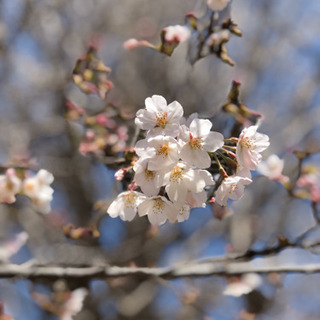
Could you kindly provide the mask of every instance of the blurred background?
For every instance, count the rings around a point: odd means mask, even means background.
[[[107,95],[107,101],[134,111],[143,107],[145,98],[155,94],[163,95],[169,102],[176,100],[182,104],[187,115],[197,111],[201,117],[213,119],[213,129],[224,133],[229,124],[228,116],[219,110],[225,101],[233,79],[241,81],[241,100],[250,108],[265,115],[259,131],[269,135],[271,144],[264,156],[274,153],[285,159],[284,173],[292,178],[296,176],[297,160],[292,154],[293,149],[309,150],[319,146],[320,134],[320,68],[320,4],[319,0],[234,0],[231,5],[232,17],[243,32],[243,38],[232,37],[227,46],[230,57],[236,62],[235,68],[228,66],[214,56],[208,56],[191,66],[187,61],[187,45],[183,42],[170,58],[146,47],[126,52],[122,43],[129,38],[145,39],[156,44],[162,27],[184,23],[184,13],[201,8],[201,2],[194,0],[121,0],[1,0],[0,5],[0,163],[4,164],[17,159],[36,159],[37,167],[46,169],[53,173],[55,190],[51,214],[44,216],[34,211],[27,198],[20,197],[14,205],[0,205],[0,239],[3,243],[15,233],[25,230],[29,236],[27,243],[10,261],[21,264],[33,258],[44,264],[83,265],[100,261],[122,266],[167,266],[195,259],[225,255],[228,250],[244,252],[250,248],[259,249],[274,245],[279,234],[292,240],[315,224],[309,201],[290,198],[280,184],[258,175],[247,189],[244,197],[230,206],[226,217],[220,219],[219,212],[211,207],[193,210],[189,220],[180,224],[166,224],[159,228],[151,227],[147,219],[139,218],[130,223],[105,216],[105,210],[122,188],[113,180],[114,171],[107,168],[95,156],[79,154],[78,147],[84,128],[70,125],[64,117],[66,100],[70,100],[93,114],[106,104],[97,97],[83,94],[72,82],[72,73],[76,60],[85,54],[90,43],[98,43],[98,56],[113,70],[109,77],[116,87]],[[74,319],[135,319],[139,320],[208,319],[320,319],[319,302],[320,275],[273,274],[262,277],[262,284],[248,295],[234,297],[223,294],[229,280],[222,277],[195,278],[172,280],[146,279],[135,277],[68,283],[69,290],[88,285],[91,293],[85,300],[83,309]],[[58,319],[34,302],[30,293],[35,291],[49,295],[52,289],[57,290],[53,283],[45,279],[36,283],[21,279],[0,279],[0,301],[4,302],[5,310],[17,320],[32,319]],[[87,226],[99,221],[100,238],[85,240],[68,239],[60,232],[63,225],[70,223],[80,226]],[[295,249],[287,249],[284,256],[279,255],[279,260],[292,264],[319,260],[317,255]],[[319,163],[319,157],[313,156],[310,161]],[[319,229],[310,236],[320,237]]]

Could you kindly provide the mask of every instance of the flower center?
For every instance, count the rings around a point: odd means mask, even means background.
[[[164,129],[166,127],[167,123],[167,112],[158,112],[155,118],[156,122],[156,127],[160,127]]]
[[[161,198],[157,198],[156,200],[155,198],[153,205],[152,210],[154,214],[160,214],[163,210],[164,206],[164,202]]]
[[[30,181],[27,181],[24,185],[25,190],[29,191],[31,192],[35,190],[35,183]]]
[[[121,196],[124,197],[124,204],[126,208],[129,208],[134,209],[136,206],[136,198],[139,196],[133,193],[127,193],[129,194],[125,194]]]
[[[153,179],[154,181],[155,173],[154,171],[151,171],[147,169],[145,171],[145,177],[148,182],[152,181]]]
[[[182,206],[180,209],[178,214],[181,216],[184,216],[187,212],[187,206]]]
[[[230,194],[236,190],[237,188],[238,190],[238,185],[236,184],[231,184],[230,187],[229,194]]]
[[[198,138],[193,137],[193,136],[190,132],[189,137],[190,137],[189,144],[190,145],[192,149],[202,149],[202,147],[203,139],[200,137],[196,137]]]
[[[184,170],[184,169],[178,166],[175,166],[171,172],[170,177],[170,181],[177,182],[178,182],[178,181],[183,179],[183,174],[182,174]]]
[[[245,138],[242,138],[240,142],[241,146],[245,148],[250,149],[255,145],[255,143],[254,139],[251,139],[247,137],[243,137]]]
[[[167,157],[170,150],[170,146],[169,148],[168,144],[163,144],[165,145],[162,145],[157,148],[156,155],[162,155],[163,157]]]

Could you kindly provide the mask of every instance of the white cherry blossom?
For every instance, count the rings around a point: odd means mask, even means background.
[[[190,215],[190,207],[187,205],[183,205],[178,209],[178,213],[176,219],[177,222],[182,222],[188,220]]]
[[[187,200],[186,203],[191,207],[201,207],[205,208],[206,206],[207,196],[207,192],[203,190],[202,192],[197,193],[189,191],[187,196]]]
[[[23,183],[23,193],[30,198],[34,207],[41,212],[45,214],[49,213],[51,210],[50,203],[53,197],[53,190],[50,186],[54,179],[53,175],[45,169],[41,169],[35,176],[25,179]]]
[[[164,170],[169,171],[175,166],[179,159],[179,146],[176,140],[169,136],[164,136],[160,135],[158,136],[149,138],[138,141],[135,147],[136,153],[140,156],[147,158],[150,158],[148,164],[148,170],[153,171],[162,171]]]
[[[236,154],[238,162],[240,165],[251,170],[255,170],[262,158],[260,152],[264,151],[270,144],[268,136],[257,132],[258,126],[250,126],[250,127],[243,129],[239,137],[237,145]]]
[[[141,129],[145,130],[149,130],[148,135],[151,136],[162,134],[170,135],[174,137],[178,134],[179,130],[179,122],[183,114],[183,109],[181,105],[176,100],[168,105],[166,99],[159,95],[153,95],[150,99],[150,97],[145,100],[146,109],[142,109],[138,110],[136,116],[135,120],[135,124]]]
[[[242,167],[241,165],[239,166],[238,166],[236,170],[236,174],[234,175],[239,176],[245,178],[253,179],[252,178],[251,172],[248,168]]]
[[[133,168],[135,172],[135,174],[134,178],[136,183],[141,189],[144,194],[148,196],[154,196],[158,194],[160,189],[159,182],[158,184],[159,176],[164,176],[164,173],[149,170],[147,166],[148,166],[149,159],[147,158],[141,158],[134,164]]]
[[[192,113],[188,118],[182,117],[180,120],[180,124],[181,126],[184,125],[188,127],[188,129],[190,125],[193,120],[198,118],[198,113]]]
[[[191,122],[189,130],[186,126],[182,126],[180,132],[179,137],[182,143],[181,142],[182,147],[180,152],[180,156],[182,160],[193,166],[203,169],[210,167],[211,163],[211,160],[208,152],[213,152],[220,148],[224,145],[224,138],[222,134],[218,132],[210,132],[212,124],[209,120],[196,119]]]
[[[163,29],[165,32],[165,41],[169,42],[173,42],[175,41],[180,43],[181,42],[185,41],[189,38],[191,33],[189,28],[185,26],[177,25],[173,26],[170,26],[166,27]]]
[[[111,204],[107,210],[107,213],[113,218],[115,218],[119,216],[123,221],[132,221],[136,215],[138,206],[146,197],[141,193],[133,191],[126,191],[128,192],[123,192],[118,195],[117,197]]]
[[[231,0],[207,0],[207,4],[211,10],[215,11],[218,10],[218,11],[222,10],[227,6],[230,1]]]
[[[217,203],[223,206],[227,206],[227,202],[228,198],[233,199],[231,200],[236,200],[240,199],[243,195],[245,186],[251,183],[253,181],[249,178],[245,178],[240,176],[230,176],[225,178],[217,190],[215,198]]]
[[[159,179],[159,186],[166,185],[165,189],[171,201],[179,203],[184,203],[186,200],[188,191],[192,192],[197,193],[201,192],[207,185],[212,185],[214,182],[209,172],[205,170],[194,169],[182,162],[178,162],[176,166],[169,172],[163,176],[163,180]]]
[[[178,222],[182,222],[189,219],[190,213],[190,206],[186,204],[182,204],[182,205],[178,203],[174,203],[173,205],[173,209],[168,217],[168,220],[172,223]]]
[[[138,212],[140,217],[147,215],[149,220],[151,224],[156,225],[161,225],[165,223],[167,219],[174,220],[175,212],[173,204],[163,196],[155,196],[157,197],[146,198],[138,207]]]
[[[11,168],[6,171],[5,175],[0,175],[0,202],[10,203],[9,204],[13,203],[17,200],[16,199],[15,195],[20,191],[22,185],[22,181],[18,178],[14,169]]]

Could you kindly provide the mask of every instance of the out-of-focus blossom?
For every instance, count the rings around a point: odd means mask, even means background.
[[[211,10],[215,11],[218,10],[218,11],[222,10],[227,6],[230,1],[231,0],[207,0],[207,4]]]
[[[75,226],[71,224],[67,224],[62,227],[62,230],[65,236],[71,239],[83,239],[98,238],[100,237],[100,233],[97,228],[96,226],[80,227],[75,227]]]
[[[115,124],[114,128],[109,130],[108,125],[115,120],[110,120],[105,126],[101,126],[101,124],[96,122],[94,128],[87,129],[84,137],[79,146],[79,152],[85,155],[92,153],[98,155],[102,155],[104,152],[108,154],[113,155],[118,153],[123,152],[126,147],[126,142],[128,138],[128,130],[124,125]]]
[[[165,32],[165,41],[170,42],[176,42],[180,43],[185,41],[189,38],[191,33],[189,28],[185,26],[177,25],[173,26],[170,26],[166,27],[163,29]]]
[[[6,171],[5,175],[0,175],[0,202],[8,203],[10,204],[15,202],[16,200],[16,194],[20,191],[22,183],[22,181],[18,178],[14,169],[11,168]]]
[[[208,45],[211,46],[219,46],[221,43],[228,42],[230,37],[230,31],[225,29],[226,30],[222,30],[218,32],[216,32],[211,34],[208,40]]]
[[[250,127],[243,129],[240,135],[238,140],[236,152],[238,163],[245,168],[252,170],[255,170],[262,158],[260,152],[264,151],[270,144],[268,136],[257,132],[258,126],[250,126]]]
[[[27,233],[28,232],[22,232],[18,233],[13,239],[6,241],[5,242],[1,244],[0,251],[0,261],[8,261],[12,255],[13,255],[19,251],[26,243],[29,237]]]
[[[227,206],[227,201],[229,198],[233,200],[237,200],[241,198],[243,195],[245,186],[251,183],[252,181],[251,179],[238,176],[230,176],[226,178],[225,178],[219,187],[216,193],[216,202],[219,204],[223,206]]]
[[[262,284],[262,280],[260,276],[257,274],[253,273],[249,273],[244,275],[239,278],[233,279],[228,283],[223,293],[223,294],[232,296],[237,297],[244,295],[249,293],[260,286]]]
[[[150,99],[150,97],[145,100],[146,109],[142,109],[138,110],[136,115],[135,124],[140,128],[144,130],[150,130],[148,134],[152,136],[162,134],[170,135],[174,137],[178,134],[179,130],[179,122],[183,115],[183,109],[181,105],[176,100],[168,105],[164,97],[157,95],[153,95]]]
[[[144,40],[140,40],[140,41],[134,38],[131,38],[124,42],[123,45],[124,49],[128,50],[132,50],[139,47],[150,47],[155,49],[155,46],[150,43],[149,42]]]
[[[0,320],[13,320],[15,319],[11,316],[7,314],[5,314],[4,307],[3,303],[1,301],[0,303]]]
[[[64,306],[63,311],[60,317],[61,320],[74,320],[73,316],[77,314],[81,311],[83,306],[83,302],[89,291],[85,288],[79,288],[73,291],[72,291],[70,296],[68,300],[65,302]]]
[[[320,169],[316,167],[312,166],[308,167],[303,171],[305,171],[300,177],[296,183],[297,187],[301,188],[306,189],[309,194],[308,195],[311,201],[318,203],[320,202]]]
[[[110,67],[105,66],[103,62],[97,58],[96,52],[95,48],[91,46],[88,51],[84,57],[79,58],[76,63],[75,67],[73,71],[73,79],[75,84],[78,85],[81,90],[88,94],[97,94],[102,99],[104,99],[108,91],[113,88],[113,83],[108,79],[108,75],[111,71]]]
[[[84,300],[88,293],[88,290],[85,288],[79,288],[73,291],[70,291],[65,288],[62,290],[58,290],[50,296],[45,295],[35,292],[32,293],[32,297],[43,309],[57,316],[62,320],[73,320],[75,315],[79,313],[82,309]]]
[[[149,220],[151,224],[156,225],[161,225],[165,223],[167,219],[171,220],[175,220],[176,214],[175,210],[172,203],[164,197],[160,196],[155,197],[147,198],[140,204],[138,208],[139,217],[147,215]]]
[[[258,166],[258,171],[263,175],[267,176],[270,180],[274,180],[282,182],[288,182],[289,178],[283,175],[282,171],[284,167],[284,160],[279,158],[277,155],[273,154],[268,157],[266,161],[262,161]]]
[[[213,152],[220,148],[224,145],[224,138],[222,134],[218,132],[210,132],[212,124],[209,120],[196,119],[191,122],[189,130],[185,125],[181,128],[179,136],[182,146],[180,154],[181,159],[193,166],[203,169],[210,167],[211,163],[211,159],[208,152]]]
[[[45,214],[49,213],[51,209],[50,204],[54,190],[50,186],[54,179],[53,175],[45,169],[41,169],[35,176],[25,179],[23,183],[23,193],[30,198],[35,208],[41,212]]]
[[[125,170],[121,168],[122,169],[117,170],[114,175],[115,179],[118,181],[122,181],[124,177],[126,171]]]

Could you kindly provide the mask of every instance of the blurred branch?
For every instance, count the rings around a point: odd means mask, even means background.
[[[107,278],[129,276],[133,276],[158,277],[167,279],[171,279],[184,277],[203,276],[215,275],[217,276],[240,275],[250,273],[269,273],[273,272],[280,273],[286,273],[290,272],[299,273],[315,273],[320,272],[320,263],[306,263],[299,265],[287,263],[272,263],[268,262],[264,264],[261,258],[259,264],[252,264],[251,261],[243,262],[232,261],[232,258],[225,257],[216,259],[196,260],[188,263],[166,268],[127,267],[109,266],[68,267],[35,265],[26,265],[4,264],[0,266],[0,277],[5,278],[20,277],[30,279],[50,279],[55,280],[60,278],[69,279],[78,279]]]

